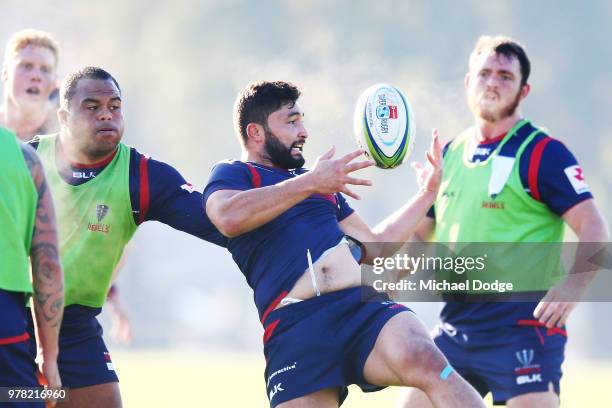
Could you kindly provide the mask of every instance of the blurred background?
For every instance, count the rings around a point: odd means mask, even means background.
[[[432,127],[439,127],[442,138],[447,141],[473,121],[464,100],[463,81],[470,52],[480,34],[507,34],[524,43],[532,63],[532,92],[523,106],[523,114],[564,142],[577,156],[598,203],[608,220],[612,220],[611,194],[612,180],[612,91],[611,1],[534,1],[338,1],[144,0],[91,2],[42,0],[0,0],[0,43],[4,43],[16,29],[37,28],[51,32],[61,44],[59,71],[61,77],[83,65],[98,65],[110,71],[122,86],[126,127],[124,141],[159,160],[172,164],[201,192],[213,164],[224,158],[240,158],[239,146],[232,126],[232,105],[237,92],[252,80],[292,80],[303,87],[302,105],[310,135],[304,151],[309,164],[333,143],[341,153],[355,148],[351,119],[356,98],[368,85],[384,81],[402,89],[415,109],[418,136],[412,158],[422,161]],[[157,223],[148,223],[140,227],[131,244],[129,258],[119,278],[119,289],[135,330],[131,346],[109,343],[111,350],[123,356],[151,350],[223,353],[252,358],[263,366],[261,338],[262,331],[247,283],[226,251]],[[610,303],[582,303],[571,318],[567,360],[582,364],[612,358],[610,325],[605,323],[612,310]],[[416,191],[413,170],[407,165],[391,171],[367,169],[363,175],[373,179],[374,187],[359,190],[364,200],[351,203],[372,226],[401,205]],[[411,304],[430,328],[434,326],[438,304]],[[260,369],[253,378],[259,398],[265,395]],[[108,327],[108,316],[102,314],[103,324]]]

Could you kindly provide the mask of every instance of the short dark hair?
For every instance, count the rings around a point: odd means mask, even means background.
[[[87,66],[76,71],[68,75],[63,82],[60,91],[60,103],[67,108],[70,106],[70,102],[76,92],[76,88],[80,80],[84,79],[105,80],[109,80],[113,82],[121,95],[121,90],[119,84],[113,76],[105,70],[99,67]]]
[[[530,73],[530,62],[525,51],[525,47],[515,40],[509,37],[499,35],[494,37],[490,36],[482,36],[478,39],[474,48],[470,56],[469,65],[471,67],[477,57],[482,53],[486,51],[493,52],[498,55],[502,55],[508,58],[517,58],[520,64],[521,76],[521,86],[527,83]]]
[[[236,133],[240,136],[241,143],[245,146],[248,139],[246,128],[249,123],[256,123],[266,127],[268,116],[279,109],[286,104],[294,104],[300,96],[301,92],[297,86],[289,82],[277,81],[272,82],[266,81],[258,81],[247,86],[239,93],[234,105],[234,125]]]

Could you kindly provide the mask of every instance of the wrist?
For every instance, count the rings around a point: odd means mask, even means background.
[[[44,349],[39,348],[37,354],[39,359],[45,362],[53,362],[57,361],[58,356],[59,352],[59,348],[55,347],[51,350],[47,347]]]
[[[307,172],[293,179],[296,185],[297,190],[306,194],[309,196],[317,192],[315,186],[312,172]]]
[[[437,188],[436,190],[431,190],[426,188],[422,188],[417,192],[417,196],[419,196],[428,199],[433,203],[437,196],[438,192]]]

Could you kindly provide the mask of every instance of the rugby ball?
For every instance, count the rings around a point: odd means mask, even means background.
[[[415,132],[415,123],[412,110],[406,98],[400,90],[387,84],[375,84],[366,89],[358,99],[354,114],[354,128],[356,140],[360,148],[364,150],[366,155],[374,161],[379,168],[388,169],[399,166],[410,154],[414,144]]]

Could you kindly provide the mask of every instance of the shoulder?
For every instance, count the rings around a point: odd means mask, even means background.
[[[218,162],[213,165],[211,172],[211,177],[221,177],[225,175],[246,175],[250,176],[257,171],[253,165],[248,163],[243,162],[238,160],[231,159],[227,159]]]
[[[44,169],[41,162],[39,157],[35,151],[31,146],[26,143],[20,143],[21,150],[26,164],[29,170],[34,183],[39,193],[41,193],[41,189],[45,183]]]
[[[248,170],[249,166],[250,165],[246,163],[239,160],[231,159],[225,159],[218,162],[213,165],[213,169],[217,168],[224,169],[240,169],[244,170],[244,169]]]
[[[31,139],[25,142],[25,144],[29,145],[31,147],[35,150],[37,150],[40,142],[40,137],[38,134]]]
[[[560,167],[576,164],[576,159],[572,153],[563,142],[545,133],[539,133],[526,147],[523,155],[523,159],[528,160],[531,166],[535,165],[542,170],[553,170]]]
[[[40,159],[36,153],[35,149],[31,146],[29,142],[24,143],[20,143],[21,150],[23,154],[24,158],[29,169],[32,170],[33,167],[41,164]]]

